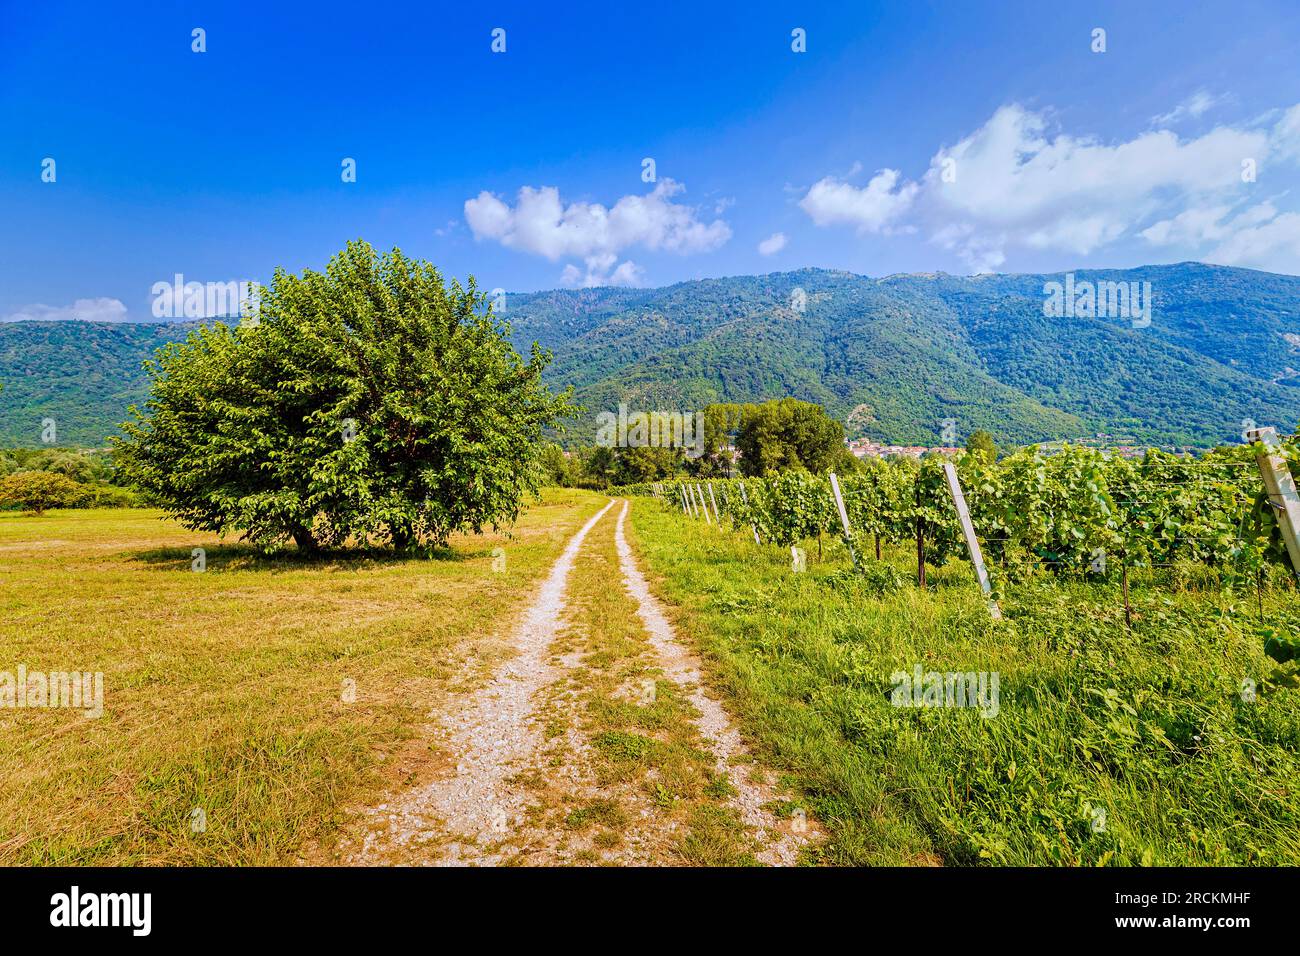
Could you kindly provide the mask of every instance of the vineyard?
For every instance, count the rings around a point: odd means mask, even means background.
[[[800,804],[829,829],[823,860],[840,865],[895,865],[940,859],[947,865],[1166,865],[1293,864],[1300,859],[1300,803],[1292,783],[1300,771],[1300,611],[1283,528],[1253,447],[1241,447],[1190,460],[1156,452],[1128,461],[1073,447],[1047,456],[1028,449],[1001,459],[867,461],[862,472],[840,476],[787,473],[765,478],[666,481],[622,490],[657,497],[663,505],[633,510],[646,559],[715,666],[718,685],[731,695],[762,755],[801,786]],[[897,697],[898,674],[997,676],[1000,688],[996,714],[941,702],[915,707]],[[991,585],[986,596],[963,528],[963,513],[973,530]],[[1298,463],[1294,441],[1273,450],[1290,471]]]
[[[995,462],[979,455],[965,454],[953,463],[993,585],[994,596],[1011,584],[1044,574],[1093,580],[1123,579],[1126,593],[1130,570],[1197,569],[1229,585],[1254,589],[1293,586],[1294,579],[1274,503],[1266,491],[1250,445],[1189,459],[1152,450],[1140,461],[1113,457],[1091,449],[1069,447],[1048,456],[1031,447]],[[786,548],[827,537],[844,540],[858,563],[880,558],[882,545],[916,543],[918,582],[924,587],[926,565],[942,566],[966,551],[956,504],[944,477],[945,461],[933,456],[919,461],[867,459],[862,473],[838,477],[848,528],[837,510],[832,477],[790,472],[767,478],[667,481],[624,488],[625,493],[655,496],[701,520],[728,524],[760,541]],[[1300,448],[1292,438],[1275,450],[1294,474],[1300,462]]]

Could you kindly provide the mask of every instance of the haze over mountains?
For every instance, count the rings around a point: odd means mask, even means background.
[[[844,272],[817,270],[693,281],[657,289],[592,288],[509,295],[504,313],[521,354],[536,339],[556,356],[547,378],[555,385],[573,384],[588,413],[575,423],[569,439],[584,444],[594,437],[596,414],[625,402],[632,410],[692,410],[716,401],[745,402],[790,395],[819,403],[842,420],[851,419],[850,433],[898,443],[938,444],[943,420],[954,419],[959,436],[986,427],[1000,443],[1024,443],[1108,432],[1152,444],[1205,446],[1240,440],[1243,419],[1294,431],[1300,410],[1300,277],[1191,263],[1122,270],[1077,270],[1074,281],[1150,282],[1152,323],[1137,329],[1129,319],[1044,315],[1044,285],[1064,275],[899,275],[876,279]],[[0,443],[39,445],[43,417],[57,420],[61,444],[100,445],[146,391],[140,363],[165,341],[183,337],[192,325],[22,322],[0,325]],[[806,294],[806,309],[791,308],[796,288]]]

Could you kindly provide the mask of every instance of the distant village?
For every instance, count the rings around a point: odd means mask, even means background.
[[[865,437],[847,442],[848,450],[857,458],[885,458],[906,457],[918,459],[927,454],[955,455],[965,450],[963,448],[940,446],[914,446],[882,444]]]
[[[1141,443],[1133,436],[1116,436],[1105,433],[1098,433],[1094,436],[1036,443],[1041,452],[1048,454],[1059,451],[1066,445],[1096,449],[1124,458],[1141,459],[1149,448],[1156,448],[1169,453],[1190,455],[1199,450],[1190,446],[1156,446]],[[964,448],[944,446],[920,446],[885,444],[864,437],[846,442],[849,451],[858,458],[897,458],[902,457],[919,459],[927,455],[955,455],[962,452]]]
[[[1194,456],[1206,449],[1189,446],[1161,445],[1146,444],[1131,436],[1116,436],[1105,433],[1098,433],[1093,436],[1033,443],[1044,455],[1058,452],[1066,445],[1095,449],[1127,459],[1140,459],[1152,448],[1172,454]],[[845,439],[846,448],[857,458],[903,458],[920,459],[928,455],[955,456],[965,452],[965,448],[956,446],[926,446],[887,444],[874,441],[866,436],[852,440]],[[719,451],[720,456],[737,466],[742,456],[734,445],[729,444]],[[581,457],[581,452],[570,449],[562,450],[563,458],[576,460]]]

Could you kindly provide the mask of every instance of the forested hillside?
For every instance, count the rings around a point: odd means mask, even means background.
[[[536,339],[556,350],[552,378],[577,384],[579,397],[593,410],[612,409],[621,399],[633,407],[695,407],[715,401],[743,402],[787,395],[818,402],[843,420],[857,407],[849,432],[894,442],[937,443],[941,420],[953,418],[962,434],[985,427],[1002,442],[1019,443],[1105,431],[1159,444],[1207,445],[1239,438],[1243,418],[1294,429],[1300,413],[1300,278],[1187,263],[1120,271],[1077,272],[1076,281],[1150,282],[1154,306],[1151,326],[1136,329],[1130,320],[1044,316],[1044,283],[1061,275],[982,276],[910,275],[878,279],[820,270],[685,283],[659,290],[550,292],[509,298],[517,345]],[[805,312],[789,308],[796,287],[807,292]]]
[[[633,409],[693,410],[714,402],[749,402],[788,396],[821,403],[833,416],[850,420],[850,433],[891,442],[937,444],[942,420],[954,419],[960,435],[984,427],[1005,445],[1106,432],[1147,443],[1206,446],[1239,438],[1244,418],[1293,430],[1300,417],[1300,278],[1185,262],[1120,271],[1078,271],[1076,281],[1149,282],[1154,307],[1150,326],[1135,328],[1130,320],[1044,315],[1044,282],[1062,280],[1061,275],[902,275],[879,278],[822,270],[692,281],[660,289],[580,289],[509,295],[504,315],[522,352],[536,339],[556,355],[547,377],[555,385],[573,384],[589,413],[574,424],[570,441],[591,443],[597,414],[625,402]],[[185,335],[185,325],[98,325],[86,323],[14,323],[0,326],[0,443],[34,445],[44,416],[57,418],[61,442],[98,446],[124,416],[127,403],[143,398],[141,363],[162,342]],[[807,294],[803,312],[790,307],[796,288]]]
[[[128,404],[144,401],[147,385],[141,363],[166,342],[185,337],[193,323],[143,324],[74,322],[29,322],[0,324],[0,445],[33,447],[42,443],[42,420],[54,418],[58,444],[100,448],[126,414]]]

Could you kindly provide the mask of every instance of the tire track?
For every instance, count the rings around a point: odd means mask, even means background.
[[[809,842],[812,833],[797,833],[788,825],[783,826],[766,806],[776,796],[768,785],[739,773],[731,773],[735,760],[747,761],[749,754],[739,733],[720,704],[705,694],[698,661],[692,651],[679,641],[658,600],[651,591],[625,535],[624,525],[631,504],[625,499],[615,527],[615,542],[625,589],[637,604],[639,617],[667,678],[682,687],[689,701],[700,714],[696,724],[716,762],[717,771],[728,775],[737,792],[732,802],[741,819],[755,834],[764,846],[757,856],[760,862],[770,865],[787,866],[797,863],[800,848]]]
[[[510,781],[538,749],[543,738],[535,723],[535,694],[558,678],[562,670],[551,663],[548,649],[558,633],[567,602],[567,579],[586,536],[616,502],[609,502],[583,526],[565,546],[518,629],[515,644],[519,652],[487,686],[476,692],[464,708],[444,721],[449,734],[445,745],[458,759],[455,772],[368,812],[376,819],[351,863],[355,865],[404,863],[430,865],[495,865],[511,854],[507,844],[526,829],[523,817],[529,796]]]

